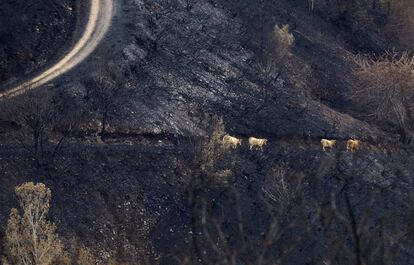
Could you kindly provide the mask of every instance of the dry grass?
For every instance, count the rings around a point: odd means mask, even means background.
[[[387,123],[399,127],[402,138],[407,138],[406,132],[411,130],[411,124],[413,123],[412,114],[414,107],[414,58],[407,53],[400,55],[394,52],[378,57],[364,57],[358,56],[355,60],[357,66],[354,71],[354,76],[356,77],[355,88],[351,93],[350,97],[366,114],[366,116],[383,124]],[[404,141],[408,139],[401,139]]]

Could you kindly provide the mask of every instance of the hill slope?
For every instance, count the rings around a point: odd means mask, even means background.
[[[387,41],[372,31],[352,31],[347,23],[331,19],[330,14],[320,9],[310,14],[305,1],[264,1],[210,0],[188,1],[121,0],[118,4],[117,13],[110,31],[99,52],[73,72],[57,82],[56,89],[64,95],[71,95],[82,107],[89,104],[87,79],[96,61],[109,60],[129,70],[122,82],[130,87],[125,101],[114,108],[109,119],[111,133],[103,143],[82,134],[71,138],[53,166],[40,171],[33,167],[30,154],[9,141],[9,134],[1,134],[0,166],[3,176],[0,180],[0,222],[4,225],[11,207],[16,204],[12,189],[22,182],[31,180],[45,182],[53,191],[51,215],[58,225],[60,234],[66,238],[74,236],[94,249],[102,260],[111,255],[129,264],[136,264],[147,256],[156,264],[177,264],[187,255],[194,257],[197,253],[194,235],[204,238],[206,231],[194,224],[194,214],[202,208],[203,199],[208,201],[208,212],[224,232],[225,240],[217,233],[218,227],[209,226],[221,250],[225,248],[225,241],[243,257],[236,228],[240,223],[232,209],[239,209],[231,194],[234,190],[239,194],[241,217],[250,246],[247,256],[256,257],[275,211],[280,221],[281,239],[270,248],[274,254],[283,256],[285,246],[294,246],[280,264],[318,264],[333,259],[339,264],[358,264],[354,246],[358,240],[366,242],[367,264],[385,264],[385,258],[379,263],[374,253],[380,248],[395,249],[382,237],[397,227],[403,231],[410,222],[409,206],[412,183],[412,147],[399,143],[394,129],[385,131],[366,119],[348,99],[347,94],[352,87],[349,78],[353,64],[350,55],[360,52],[380,52],[388,46]],[[221,161],[220,167],[232,169],[230,177],[224,181],[194,188],[194,179],[199,173],[193,163],[199,156],[196,143],[208,135],[211,115],[222,116],[228,133],[243,138],[243,147],[228,152]],[[269,78],[259,71],[260,39],[271,31],[275,24],[289,24],[295,39],[292,54],[281,77],[269,84]],[[332,210],[333,198],[337,198],[338,208],[346,218],[354,217],[362,232],[356,237],[340,219],[326,225]],[[292,195],[286,207],[267,194],[277,192],[284,180],[292,193],[300,185],[300,196]],[[268,138],[269,142],[263,151],[250,151],[246,144],[248,136]],[[363,140],[362,150],[356,153],[346,152],[346,140],[353,137]],[[323,152],[319,142],[321,138],[338,139],[337,146],[330,152]],[[336,253],[331,244],[342,241],[350,244],[351,253]],[[396,264],[411,264],[411,255],[399,250]],[[201,191],[200,208],[195,207],[190,196],[193,190]],[[201,247],[206,247],[205,257],[216,250],[203,240]],[[233,264],[247,264],[249,258],[238,258]],[[88,119],[96,118],[96,113],[88,112]],[[367,211],[369,225],[364,224]],[[269,205],[277,209],[269,212]]]

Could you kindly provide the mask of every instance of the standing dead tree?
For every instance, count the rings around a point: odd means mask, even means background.
[[[286,207],[279,211],[268,204],[266,219],[267,219],[262,235],[249,232],[252,228],[249,223],[254,216],[247,215],[243,208],[240,194],[235,188],[228,186],[219,190],[227,199],[211,203],[213,197],[205,196],[200,198],[198,212],[198,217],[194,226],[193,224],[193,233],[197,233],[197,247],[200,251],[199,256],[202,264],[211,265],[227,264],[232,265],[242,264],[255,265],[285,264],[289,257],[302,242],[307,235],[309,231],[310,226],[305,225],[306,221],[305,215],[295,210],[289,212]]]
[[[307,0],[307,1],[309,12],[313,13],[315,8],[315,0]]]
[[[78,107],[69,99],[62,100],[49,90],[42,89],[37,91],[29,92],[21,96],[2,102],[1,106],[3,119],[12,121],[18,125],[19,129],[10,133],[11,138],[16,141],[25,149],[29,152],[35,164],[37,170],[43,167],[52,165],[56,157],[61,151],[65,139],[74,133],[78,128],[81,121],[81,115]]]
[[[100,135],[104,137],[107,132],[107,128],[109,119],[114,110],[119,107],[119,106],[125,98],[127,90],[127,71],[120,66],[111,61],[106,61],[102,57],[95,66],[94,71],[91,78],[86,81],[87,96],[91,102],[94,109],[99,113],[101,121]]]
[[[389,208],[393,204],[388,198],[394,196],[387,191],[350,176],[335,176],[335,180],[329,177],[336,166],[336,159],[330,159],[319,164],[316,169],[313,187],[314,191],[311,195],[310,201],[319,216],[319,223],[313,228],[320,232],[318,243],[323,250],[323,254],[317,251],[314,258],[322,264],[333,265],[347,265],[351,264],[360,265],[383,265],[394,264],[397,260],[401,260],[408,255],[402,255],[402,245],[409,246],[404,243],[407,232],[405,219],[395,214],[400,210]]]
[[[385,265],[394,263],[400,257],[401,253],[398,243],[401,242],[401,238],[394,238],[390,237],[394,232],[394,228],[390,223],[388,212],[378,213],[376,197],[382,195],[368,192],[365,197],[357,200],[353,196],[346,183],[344,187],[339,194],[335,194],[331,193],[330,202],[325,208],[320,208],[321,218],[321,223],[324,233],[324,239],[326,242],[327,254],[324,258],[325,264],[354,264],[358,265],[381,264]]]

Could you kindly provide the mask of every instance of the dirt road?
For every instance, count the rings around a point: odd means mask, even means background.
[[[112,21],[113,9],[113,0],[90,0],[90,6],[89,17],[84,31],[80,38],[62,59],[33,78],[15,87],[4,92],[0,93],[0,98],[8,98],[16,96],[43,85],[55,78],[67,72],[76,66],[88,57],[93,52],[105,35]]]

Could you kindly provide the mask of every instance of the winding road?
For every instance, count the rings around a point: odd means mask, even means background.
[[[85,29],[79,40],[75,44],[66,54],[62,59],[33,78],[9,90],[0,93],[0,98],[10,98],[24,93],[28,91],[39,87],[67,72],[76,66],[88,57],[96,48],[107,32],[111,23],[113,14],[113,0],[90,0],[90,8],[89,15]]]

